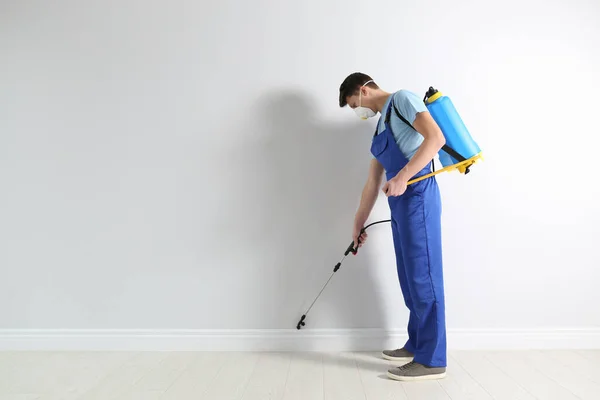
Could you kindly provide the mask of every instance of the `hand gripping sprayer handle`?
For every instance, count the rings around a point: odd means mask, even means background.
[[[358,245],[361,243],[360,236],[365,232],[366,228],[362,228],[359,234],[357,241],[357,247],[355,250],[354,245],[354,241],[352,241],[346,250],[344,254],[344,256],[346,256],[350,253],[352,253],[355,255],[357,254],[358,250]]]

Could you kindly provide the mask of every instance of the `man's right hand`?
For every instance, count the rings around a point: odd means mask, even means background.
[[[368,236],[366,232],[361,232],[364,226],[364,221],[355,221],[353,231],[354,249],[357,251],[359,247],[363,247],[362,246],[365,242]]]

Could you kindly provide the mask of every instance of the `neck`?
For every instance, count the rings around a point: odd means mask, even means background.
[[[377,109],[373,110],[380,113],[382,113],[384,107],[391,94],[382,90],[378,90],[378,91],[375,95],[373,100],[375,108]]]

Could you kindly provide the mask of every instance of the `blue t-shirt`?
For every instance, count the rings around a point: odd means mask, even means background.
[[[390,101],[393,101],[401,115],[413,125],[417,113],[428,110],[422,100],[413,92],[406,90],[399,90],[391,95],[386,102],[383,108],[381,116],[377,125],[377,130],[378,134],[384,130],[385,126],[384,121]],[[390,125],[395,139],[401,151],[408,160],[412,159],[424,139],[422,135],[414,130],[400,119],[392,107],[390,119]]]

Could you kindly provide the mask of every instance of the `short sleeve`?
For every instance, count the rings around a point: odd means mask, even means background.
[[[393,95],[393,102],[400,112],[404,118],[406,118],[412,125],[416,117],[417,113],[428,111],[424,103],[416,94],[411,92],[407,90],[400,90]]]

